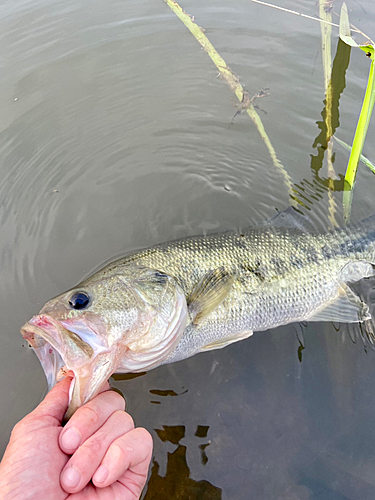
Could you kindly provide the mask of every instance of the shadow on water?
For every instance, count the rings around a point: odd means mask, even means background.
[[[163,443],[168,442],[176,446],[176,449],[172,452],[167,452],[167,463],[165,476],[160,475],[160,464],[154,459],[151,470],[151,475],[149,480],[144,500],[180,499],[181,500],[218,500],[222,498],[222,490],[205,480],[196,481],[190,477],[190,470],[188,465],[186,456],[187,452],[187,447],[179,443],[185,436],[185,426],[181,425],[173,426],[169,426],[163,425],[163,429],[155,429],[157,435]],[[209,426],[198,425],[194,435],[199,439],[203,439],[207,438]],[[204,450],[209,446],[210,442],[199,444],[201,455],[201,463],[205,466],[209,460]]]

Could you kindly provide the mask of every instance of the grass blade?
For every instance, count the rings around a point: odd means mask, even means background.
[[[344,206],[344,219],[348,222],[350,217],[352,196],[345,193],[353,191],[359,161],[362,151],[368,128],[375,100],[374,58],[374,46],[370,44],[358,45],[351,36],[349,20],[346,4],[344,3],[342,6],[340,18],[340,37],[344,42],[353,47],[358,47],[366,52],[371,61],[367,86],[363,102],[354,137],[351,151],[345,176],[345,181],[343,202]]]
[[[360,156],[360,160],[363,163],[375,174],[375,165],[367,158],[362,154]],[[352,148],[352,147],[342,140],[335,136],[333,136],[336,141],[348,151],[351,152]]]

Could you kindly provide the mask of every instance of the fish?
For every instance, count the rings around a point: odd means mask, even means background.
[[[22,327],[21,333],[38,356],[50,389],[69,369],[74,372],[70,390],[70,401],[66,416],[70,418],[77,409],[95,396],[113,373],[139,373],[207,351],[221,348],[249,337],[256,332],[295,322],[308,321],[331,321],[347,323],[360,323],[371,319],[369,308],[348,285],[374,275],[375,253],[375,214],[356,224],[321,233],[306,229],[297,218],[280,212],[280,216],[242,231],[229,231],[202,236],[193,236],[155,245],[129,254],[111,262],[73,288],[48,301],[39,313]]]

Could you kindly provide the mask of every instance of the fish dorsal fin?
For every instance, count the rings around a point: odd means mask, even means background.
[[[346,323],[351,323],[362,322],[371,318],[371,316],[367,304],[360,299],[346,284],[342,283],[339,287],[339,293],[337,298],[322,309],[317,312],[311,317],[306,320],[309,321],[332,321]]]
[[[283,211],[280,211],[269,219],[262,221],[257,224],[259,226],[267,226],[284,228],[297,229],[304,232],[310,231],[314,233],[315,229],[311,221],[307,215],[303,214],[298,210],[292,206],[290,206]]]
[[[235,279],[235,274],[227,270],[223,267],[220,267],[210,271],[202,277],[193,289],[187,300],[188,307],[194,324],[198,324],[216,308],[228,295]]]

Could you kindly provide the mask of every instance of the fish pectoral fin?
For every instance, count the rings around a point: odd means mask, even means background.
[[[220,349],[225,347],[232,343],[245,339],[253,335],[253,331],[246,331],[231,337],[226,338],[210,343],[200,349],[206,351],[211,350]]]
[[[372,318],[367,304],[360,299],[345,283],[341,283],[338,290],[338,297],[324,308],[320,310],[311,317],[306,320],[309,321],[332,321],[346,323],[362,322]]]
[[[191,315],[193,323],[197,325],[207,316],[226,298],[230,291],[236,277],[234,273],[227,271],[223,266],[210,271],[205,275],[201,279],[193,289],[187,300],[188,308]]]
[[[340,277],[340,281],[347,283],[353,283],[363,278],[374,276],[375,272],[372,264],[366,261],[353,261],[346,264],[341,270]]]

